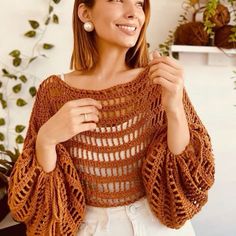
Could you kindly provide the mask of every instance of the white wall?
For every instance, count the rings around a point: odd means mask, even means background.
[[[211,134],[216,160],[216,182],[209,194],[209,202],[198,215],[194,218],[193,223],[198,236],[236,236],[236,225],[233,219],[236,219],[236,192],[235,188],[236,178],[235,144],[236,128],[236,108],[232,104],[236,104],[235,93],[233,89],[233,82],[230,78],[232,74],[233,67],[209,67],[201,64],[195,54],[183,59],[182,62],[186,70],[186,86],[197,111]],[[29,45],[32,40],[32,45],[35,40],[27,39],[21,34],[29,29],[27,19],[35,19],[42,20],[47,10],[47,1],[19,0],[0,0],[0,63],[9,64],[9,60],[8,53],[15,48],[21,49],[26,54],[30,54]],[[36,84],[51,74],[65,72],[69,70],[69,64],[72,45],[71,18],[73,0],[64,0],[57,6],[56,11],[60,17],[60,22],[59,26],[56,25],[50,26],[46,34],[45,40],[56,45],[55,49],[47,53],[49,59],[41,59],[32,64],[28,72],[37,76]],[[152,49],[157,47],[159,43],[163,42],[168,34],[168,30],[174,28],[181,10],[182,0],[152,0],[152,17],[148,32],[148,39]],[[12,114],[11,126],[14,127],[15,117],[25,123],[28,118],[31,107],[28,106],[25,113],[11,104],[10,107]],[[29,95],[25,95],[25,99],[29,99]],[[0,116],[4,115],[2,110]]]
[[[231,79],[233,67],[227,66],[207,66],[205,63],[207,58],[207,54],[194,54],[189,53],[185,54],[180,54],[180,60],[185,66],[186,79],[185,83],[191,99],[198,113],[208,130],[211,136],[216,163],[216,181],[209,193],[209,200],[207,206],[195,217],[193,222],[199,236],[236,236],[236,226],[235,222],[236,214],[236,192],[235,188],[236,180],[236,163],[235,159],[236,143],[236,106],[236,92],[233,88],[233,80]],[[233,61],[235,62],[235,55]]]

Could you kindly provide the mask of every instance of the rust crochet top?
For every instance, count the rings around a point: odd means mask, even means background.
[[[25,140],[23,150],[16,163],[11,175],[9,189],[9,204],[13,218],[26,223],[27,227],[27,235],[54,235],[58,236],[73,235],[77,232],[84,218],[86,204],[101,207],[111,207],[129,204],[146,195],[152,211],[161,222],[169,227],[178,228],[200,210],[207,200],[207,192],[214,180],[214,165],[211,145],[209,136],[191,104],[185,90],[183,99],[189,125],[191,140],[184,151],[178,155],[173,155],[169,150],[167,144],[167,125],[165,112],[161,105],[161,87],[152,83],[148,76],[149,67],[146,67],[139,75],[129,82],[100,90],[86,90],[71,87],[54,74],[40,84],[29,122],[29,126]],[[103,102],[102,116],[95,131],[87,131],[79,134],[67,141],[56,146],[58,158],[56,168],[50,173],[45,173],[37,162],[35,154],[35,141],[39,128],[69,100],[90,97]]]

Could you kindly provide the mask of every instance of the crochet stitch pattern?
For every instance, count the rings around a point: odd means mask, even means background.
[[[149,67],[147,66],[140,74],[131,81],[100,90],[88,90],[71,87],[57,75],[51,75],[40,84],[29,121],[29,126],[21,154],[18,158],[11,175],[9,186],[9,204],[13,219],[24,222],[27,226],[27,235],[31,236],[35,235],[70,236],[75,235],[83,221],[86,208],[86,204],[98,207],[112,207],[126,205],[146,196],[154,215],[164,224],[172,228],[180,228],[185,222],[196,214],[207,201],[207,194],[214,181],[214,159],[209,135],[194,109],[184,89],[183,101],[191,136],[189,144],[181,154],[175,155],[168,150],[167,139],[167,120],[165,112],[161,104],[161,86],[152,83],[148,77]],[[42,125],[62,107],[66,102],[82,98],[92,98],[102,102],[101,116],[96,130],[79,133],[67,141],[56,145],[57,159],[56,168],[49,173],[45,173],[37,161],[35,151],[35,143],[38,131]]]

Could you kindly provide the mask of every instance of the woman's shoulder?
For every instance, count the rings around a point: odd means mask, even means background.
[[[52,74],[48,76],[40,82],[38,87],[41,89],[48,89],[50,86],[50,89],[52,85],[55,86],[59,83],[57,82],[63,79],[61,77],[63,76],[60,74]]]
[[[44,79],[40,82],[38,83],[37,90],[37,97],[49,97],[53,94],[62,92],[61,91],[60,80],[61,80],[60,75],[52,74],[50,75],[49,75]]]

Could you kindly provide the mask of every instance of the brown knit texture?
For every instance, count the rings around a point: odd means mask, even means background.
[[[207,193],[214,180],[214,160],[209,135],[197,115],[185,91],[183,100],[188,120],[191,137],[191,141],[183,152],[178,155],[173,155],[169,150],[167,144],[167,128],[166,115],[161,103],[161,87],[152,83],[148,76],[149,67],[147,67],[138,76],[131,81],[100,90],[86,90],[71,87],[54,74],[40,84],[29,122],[29,126],[25,140],[23,150],[16,163],[10,179],[9,192],[9,204],[12,215],[17,221],[25,222],[27,226],[27,235],[54,235],[58,236],[75,235],[79,228],[84,218],[86,204],[99,207],[111,207],[129,204],[146,195],[153,213],[168,227],[179,228],[196,213],[200,210],[207,200]],[[83,132],[56,146],[58,158],[56,167],[51,173],[45,173],[37,162],[35,154],[35,141],[39,128],[68,101],[88,97],[101,101],[103,105],[101,112],[102,116],[98,123],[96,130]]]

